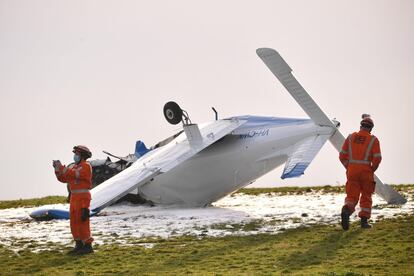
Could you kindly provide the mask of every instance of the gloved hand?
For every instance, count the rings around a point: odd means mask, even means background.
[[[90,216],[90,212],[88,208],[82,208],[81,211],[81,219],[82,221],[86,221],[89,217]]]
[[[61,167],[62,165],[60,161],[61,160],[53,160],[53,163],[52,164],[55,169],[57,169]]]

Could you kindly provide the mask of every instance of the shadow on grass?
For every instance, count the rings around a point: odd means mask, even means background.
[[[197,240],[192,246],[188,246],[185,251],[181,251],[175,258],[167,258],[158,264],[159,271],[167,271],[170,269],[180,269],[186,266],[191,270],[191,264],[209,267],[210,271],[232,269],[237,269],[248,270],[254,267],[256,269],[260,267],[265,268],[273,272],[281,268],[291,272],[300,270],[312,265],[318,265],[331,259],[335,259],[337,252],[355,241],[362,232],[360,229],[345,232],[341,230],[335,230],[331,228],[321,227],[320,233],[315,236],[309,236],[309,242],[304,244],[305,251],[296,250],[288,256],[280,252],[283,248],[283,244],[292,242],[296,245],[295,238],[304,235],[303,229],[294,229],[283,234],[274,236],[272,235],[263,235],[247,236],[237,240],[233,237],[216,239],[213,245],[207,239],[197,245]],[[263,255],[258,254],[257,250],[261,248],[271,248],[276,244],[279,252],[272,252],[272,249]],[[292,252],[292,248],[286,248],[286,251]],[[260,259],[253,260],[259,256],[260,255]]]
[[[356,241],[363,230],[358,229],[356,230],[352,230],[345,232],[341,230],[334,230],[334,232],[327,233],[325,237],[316,243],[305,251],[301,252],[295,252],[288,256],[279,260],[279,264],[283,267],[287,268],[292,271],[295,270],[300,270],[309,266],[315,265],[319,265],[331,259],[334,259],[339,250],[345,248],[349,245],[359,241]]]
[[[271,244],[274,242],[275,236],[267,235],[255,235],[253,236],[247,236],[237,239],[234,237],[212,238],[204,241],[194,241],[192,245],[187,247],[187,250],[180,252],[178,258],[169,258],[159,264],[162,272],[162,268],[167,271],[172,268],[177,269],[184,266],[193,265],[197,266],[201,265],[209,268],[209,271],[214,271],[217,269],[236,269],[247,265],[239,262],[246,262],[248,256],[244,254],[255,248],[257,248],[266,244]]]
[[[81,258],[84,256],[72,256],[66,255],[68,248],[56,248],[49,251],[44,251],[37,253],[31,252],[27,250],[22,250],[18,252],[20,253],[15,253],[8,249],[4,247],[0,246],[0,263],[2,263],[2,267],[0,271],[0,275],[27,275],[41,272],[49,268],[56,268],[68,265],[67,264],[79,262],[79,258]],[[61,252],[63,249],[63,253]]]

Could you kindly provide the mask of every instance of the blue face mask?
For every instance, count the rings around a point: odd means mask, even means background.
[[[75,163],[79,163],[81,160],[81,159],[80,155],[76,154],[74,154],[73,161],[74,159]]]

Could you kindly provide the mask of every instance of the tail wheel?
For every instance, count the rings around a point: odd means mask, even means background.
[[[183,112],[182,110],[177,103],[171,101],[165,104],[163,109],[164,115],[167,121],[171,124],[175,125],[181,122],[182,120]]]

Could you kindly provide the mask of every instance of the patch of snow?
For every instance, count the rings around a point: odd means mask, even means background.
[[[189,235],[204,236],[247,235],[262,233],[277,233],[286,229],[315,224],[339,224],[340,214],[344,199],[344,194],[332,194],[310,193],[302,195],[275,195],[263,194],[255,196],[238,193],[225,198],[206,208],[189,208],[177,206],[157,206],[153,207],[123,203],[108,207],[97,216],[91,218],[91,224],[92,234],[96,243],[101,244],[113,243],[128,244],[131,238],[136,239],[155,237],[167,238],[173,236]],[[72,241],[69,220],[35,221],[28,216],[35,208],[17,208],[0,210],[0,243],[16,251],[28,247],[34,251],[48,249],[48,243],[68,244]],[[405,213],[412,213],[414,209],[413,201],[409,201],[403,206],[387,205],[385,201],[373,195],[374,207],[372,211],[372,218],[374,222],[381,218],[386,218]],[[141,244],[148,249],[155,245],[151,243]],[[351,220],[357,220],[357,211],[352,216]]]

